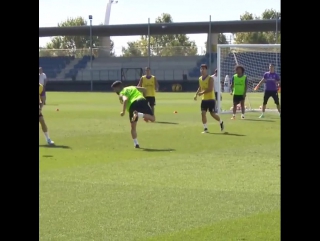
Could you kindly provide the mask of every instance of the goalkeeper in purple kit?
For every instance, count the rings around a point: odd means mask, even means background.
[[[265,73],[262,79],[254,89],[254,90],[258,90],[261,84],[265,83],[265,88],[263,100],[262,112],[259,118],[264,118],[264,115],[267,104],[270,97],[273,98],[274,101],[276,105],[278,111],[280,116],[281,110],[280,105],[280,101],[278,93],[278,88],[280,85],[280,79],[279,75],[275,72],[275,67],[273,64],[269,64],[269,71]]]
[[[137,138],[137,133],[136,128],[138,119],[143,118],[147,121],[155,122],[155,117],[150,106],[149,106],[148,102],[145,97],[146,89],[142,87],[130,86],[124,87],[121,81],[115,81],[111,86],[114,92],[116,92],[119,96],[120,103],[124,106],[120,114],[122,116],[124,116],[127,110],[129,113],[129,118],[131,125],[131,134],[134,144],[134,148],[140,148]]]

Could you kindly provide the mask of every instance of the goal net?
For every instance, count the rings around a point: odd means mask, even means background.
[[[262,92],[264,91],[264,85],[260,86],[259,90],[254,91],[255,87],[263,77],[265,72],[269,71],[269,63],[273,64],[275,67],[275,72],[281,77],[281,59],[280,44],[218,44],[217,49],[217,66],[219,83],[221,83],[219,92],[218,103],[218,110],[226,113],[230,113],[230,109],[233,103],[229,103],[230,106],[226,106],[227,103],[221,103],[220,96],[222,92],[230,92],[230,82],[235,72],[235,66],[240,65],[244,67],[248,82],[248,86],[245,104],[246,108],[246,111],[257,111],[261,108],[263,96]],[[270,111],[274,109],[266,109]]]

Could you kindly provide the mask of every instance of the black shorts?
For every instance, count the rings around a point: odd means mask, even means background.
[[[277,105],[281,104],[279,102],[279,98],[278,91],[265,91],[264,94],[263,101],[263,105],[267,105],[269,98],[272,97],[276,105]]]
[[[216,102],[215,100],[202,100],[201,103],[201,111],[207,111],[205,112],[209,111],[211,114],[211,112],[215,112]]]
[[[155,106],[156,104],[156,102],[155,97],[146,97],[146,99],[151,107]]]
[[[129,116],[130,122],[133,116],[133,112],[136,111],[144,114],[148,114],[153,116],[153,113],[151,107],[149,105],[147,100],[143,98],[142,98],[133,102],[130,107],[129,112]],[[135,120],[138,121],[138,118]]]
[[[245,100],[245,99],[244,95],[233,95],[233,104],[239,104],[240,102]]]

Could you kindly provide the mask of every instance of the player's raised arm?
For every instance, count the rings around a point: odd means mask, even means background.
[[[258,84],[254,89],[255,91],[259,89],[262,84],[265,83],[265,79],[266,75],[265,73],[263,77]]]
[[[141,77],[138,83],[137,87],[142,87],[143,77]]]
[[[137,87],[139,86],[135,87],[142,93],[144,97],[146,96],[146,92],[147,92],[146,88],[142,87]]]

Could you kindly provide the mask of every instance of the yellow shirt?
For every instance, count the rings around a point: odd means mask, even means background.
[[[211,76],[209,75],[203,80],[201,75],[199,78],[199,85],[201,89],[201,91],[202,91],[206,90],[209,86],[209,80]],[[215,99],[214,95],[214,91],[215,91],[213,87],[213,90],[210,92],[206,93],[202,95],[202,100],[211,100]]]
[[[142,88],[143,86],[146,90],[146,97],[155,97],[155,84],[156,86],[155,76],[151,75],[150,79],[149,77],[148,79],[146,75],[142,76]]]
[[[39,82],[39,104],[42,103],[41,100],[41,94],[43,90],[43,84],[42,86]]]

